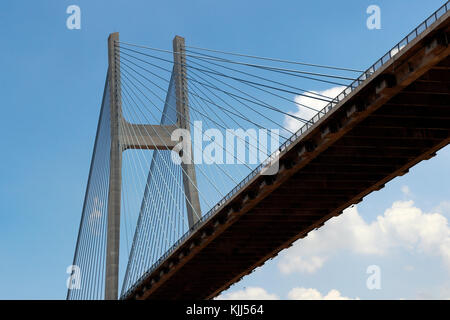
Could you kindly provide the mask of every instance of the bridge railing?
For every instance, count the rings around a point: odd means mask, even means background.
[[[408,44],[415,39],[441,17],[448,12],[450,5],[450,0],[449,0],[413,30],[382,57],[378,60],[349,85],[337,96],[328,104],[314,116],[294,134],[282,144],[280,146],[278,152],[282,152],[292,143],[302,136],[318,121],[336,106],[377,71],[397,54]],[[151,268],[144,273],[134,285],[129,288],[122,298],[126,297],[138,287],[142,281],[146,279],[150,274],[162,264],[175,249],[193,233],[210,217],[216,213],[220,207],[241,190],[247,183],[261,172],[272,160],[274,156],[270,156],[267,160],[263,162],[250,173],[214,206],[194,225],[180,238],[153,264]]]
[[[415,39],[430,26],[446,13],[450,6],[450,1],[448,1],[443,5],[399,42],[396,45],[364,72],[354,81],[327,105],[321,110],[307,123],[303,126],[288,140],[283,145],[288,145],[306,132],[309,128],[337,105],[341,101],[357,88],[373,74],[389,61],[397,54],[408,44]],[[281,148],[283,148],[282,144]]]

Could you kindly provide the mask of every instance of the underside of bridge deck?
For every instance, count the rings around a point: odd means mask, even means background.
[[[239,194],[228,201],[212,216],[199,227],[196,232],[178,246],[176,250],[125,298],[134,299],[207,299],[214,297],[270,258],[331,218],[341,213],[345,208],[362,200],[367,194],[380,189],[390,180],[405,173],[418,162],[431,158],[440,149],[450,142],[450,63],[448,41],[449,29],[449,18],[447,14],[439,25],[416,41],[378,72],[338,107],[282,152],[280,159],[280,172],[274,176],[258,176],[251,180]]]

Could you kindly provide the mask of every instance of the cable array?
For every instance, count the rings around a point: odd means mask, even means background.
[[[123,117],[127,122],[145,124],[176,124],[178,119],[186,119],[190,126],[192,140],[200,131],[200,143],[193,142],[195,166],[201,211],[198,216],[214,207],[222,198],[304,124],[326,104],[334,98],[302,88],[298,83],[311,86],[310,82],[326,85],[343,85],[355,79],[347,74],[358,70],[309,64],[293,63],[304,67],[334,70],[333,74],[309,70],[303,70],[246,61],[233,60],[223,56],[233,54],[215,51],[224,55],[212,55],[209,49],[189,48],[182,52],[186,58],[183,66],[188,74],[183,74],[187,84],[184,93],[188,98],[189,120],[178,111],[176,105],[174,78],[175,65],[172,51],[131,44],[126,42],[117,42],[116,64],[120,63]],[[183,169],[172,161],[172,151],[168,150],[126,150],[128,160],[123,163],[124,176],[134,177],[123,187],[124,211],[130,211],[131,202],[140,203],[140,208],[135,207],[126,217],[139,213],[132,243],[127,242],[127,248],[131,247],[122,287],[122,294],[138,281],[182,235],[189,231],[186,206],[191,206],[183,190]],[[240,57],[276,62],[289,63],[285,60],[240,55]],[[139,136],[133,132],[125,132],[124,135]],[[156,132],[148,132],[148,136],[155,136]]]
[[[448,1],[365,71],[340,67],[189,46],[182,48],[181,52],[116,41],[112,58],[119,67],[120,81],[114,84],[120,91],[121,106],[119,119],[120,145],[123,149],[122,159],[121,228],[126,235],[121,240],[120,270],[122,274],[122,298],[133,290],[202,223],[211,216],[224,201],[237,194],[244,185],[263,170],[268,156],[285,149],[376,72],[448,11]],[[73,281],[81,287],[69,288],[66,299],[104,299],[109,178],[110,170],[111,135],[110,94],[109,81],[107,76],[87,185],[73,264]],[[189,124],[193,144],[196,184],[177,161],[182,154],[173,152],[168,145],[159,146],[157,150],[127,150],[122,144],[124,137],[141,146],[140,140],[159,140],[182,121]],[[182,91],[183,108],[189,108],[189,114],[178,111],[175,83],[182,76],[186,84]],[[192,183],[199,198],[200,209],[193,205],[183,189],[187,179]],[[200,219],[197,225],[189,226],[187,215],[188,210]],[[176,74],[182,62],[183,74]],[[157,128],[148,124],[162,125]]]
[[[269,157],[303,125],[312,123],[311,118],[336,97],[305,89],[320,85],[327,87],[345,85],[354,80],[353,73],[357,70],[247,55],[188,46],[182,53],[123,42],[115,42],[115,58],[120,74],[117,86],[120,90],[121,110],[119,129],[121,139],[127,138],[142,146],[150,140],[152,146],[157,144],[154,140],[165,141],[162,136],[171,136],[170,127],[176,127],[182,121],[189,124],[196,178],[195,182],[179,163],[181,154],[173,151],[166,143],[155,150],[151,148],[129,149],[122,145],[122,158],[120,272],[122,295],[148,274],[181,237],[194,230],[189,227],[187,212],[191,211],[199,219],[213,208],[251,172]],[[68,299],[103,299],[105,263],[108,191],[109,186],[110,126],[109,86],[107,82],[105,89],[75,256],[73,264],[80,267],[83,285],[80,290],[68,290]],[[187,84],[183,89],[184,103],[189,110],[188,115],[177,109],[176,81],[181,75]],[[187,178],[194,187],[201,205],[199,210],[185,193],[184,184]],[[177,66],[173,56],[183,54],[183,75],[176,74]]]
[[[82,299],[104,299],[106,251],[106,235],[109,180],[110,150],[111,143],[110,134],[110,94],[108,81],[106,81],[102,104],[96,136],[84,202],[73,264],[79,268],[79,272],[74,270],[72,288],[68,288],[67,299],[77,300]],[[79,287],[75,287],[78,283]]]

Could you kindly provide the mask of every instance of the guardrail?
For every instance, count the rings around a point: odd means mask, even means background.
[[[277,152],[283,151],[292,143],[307,132],[309,128],[313,126],[318,121],[364,82],[373,74],[389,61],[397,54],[408,44],[415,39],[448,11],[450,6],[450,0],[449,0],[431,15],[399,42],[390,50],[363,73],[310,120],[280,146]],[[272,154],[268,159],[259,165],[250,173],[212,208],[194,225],[169,248],[136,282],[135,284],[128,289],[126,293],[121,296],[121,300],[126,297],[136,288],[140,285],[143,280],[162,264],[171,253],[185,240],[193,233],[210,217],[215,214],[220,207],[248,183],[252,179],[261,172],[263,168],[267,166],[272,159]]]

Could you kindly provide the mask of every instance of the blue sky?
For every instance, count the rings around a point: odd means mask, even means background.
[[[0,13],[0,36],[3,48],[0,52],[1,87],[3,120],[0,130],[3,141],[0,171],[0,299],[64,299],[66,292],[66,268],[72,261],[107,66],[107,35],[118,30],[123,40],[169,49],[175,34],[185,36],[187,44],[216,49],[361,69],[365,69],[442,4],[443,0],[349,1],[184,1],[9,1],[3,1]],[[229,294],[253,287],[285,299],[294,287],[318,290],[323,296],[333,289],[350,298],[383,298],[450,297],[449,267],[444,258],[432,248],[411,248],[411,243],[397,236],[398,247],[381,249],[385,254],[367,254],[350,245],[329,249],[338,253],[334,255],[325,249],[320,254],[327,257],[323,265],[311,273],[296,271],[284,274],[279,267],[290,257],[276,258],[230,289]],[[388,184],[386,188],[367,197],[356,210],[367,224],[373,223],[398,201],[404,201],[404,207],[421,209],[419,219],[432,212],[449,218],[449,202],[450,150],[446,148],[437,157],[416,167],[407,175]],[[367,265],[380,265],[382,273],[382,290],[368,290],[365,285]],[[375,3],[381,7],[382,30],[366,29],[366,7]],[[66,25],[66,8],[73,4],[80,6],[82,15],[81,30],[67,30]],[[317,237],[327,237],[328,223]],[[326,90],[327,86],[315,85],[308,90]]]

